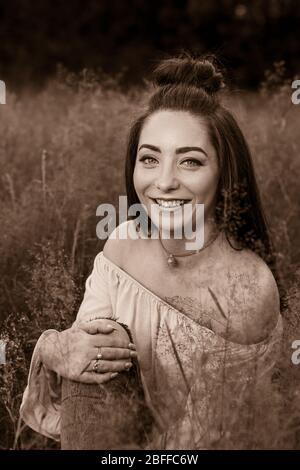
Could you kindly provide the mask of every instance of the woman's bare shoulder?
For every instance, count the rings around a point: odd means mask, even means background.
[[[230,269],[227,270],[229,295],[230,315],[229,321],[231,329],[237,333],[245,343],[257,343],[267,338],[275,327],[278,321],[278,317],[280,312],[280,304],[278,288],[272,272],[262,258],[250,250],[245,249],[236,253],[229,258],[230,262]]]
[[[126,264],[126,260],[130,255],[132,249],[133,251],[133,242],[138,239],[138,235],[136,233],[134,221],[130,220],[122,223],[117,226],[110,235],[105,244],[103,248],[103,252],[104,256],[110,260],[115,264],[124,270]]]

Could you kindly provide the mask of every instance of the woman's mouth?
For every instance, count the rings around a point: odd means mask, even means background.
[[[174,209],[184,205],[185,204],[189,202],[191,202],[191,200],[181,199],[167,199],[169,200],[163,199],[154,199],[150,198],[161,208],[166,209]]]

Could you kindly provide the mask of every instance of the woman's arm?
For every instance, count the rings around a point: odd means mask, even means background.
[[[101,384],[109,380],[119,372],[130,370],[123,365],[131,362],[131,358],[125,358],[119,361],[113,361],[107,369],[106,360],[102,362],[100,373],[95,373],[92,369],[98,350],[98,344],[105,344],[123,346],[124,354],[132,357],[133,351],[127,347],[130,340],[124,328],[119,325],[119,336],[108,340],[108,336],[114,333],[100,332],[108,329],[98,324],[97,329],[98,333],[93,335],[86,332],[77,327],[73,327],[60,333],[54,330],[47,330],[40,337],[35,347],[31,362],[27,386],[24,392],[20,411],[20,415],[25,423],[37,432],[56,440],[60,440],[61,408],[61,391],[62,377],[88,384]]]
[[[101,268],[99,255],[97,255],[94,262],[93,270],[86,282],[86,291],[75,322],[71,328],[61,332],[50,330],[43,333],[36,344],[31,363],[27,386],[24,393],[20,411],[22,418],[29,426],[47,436],[58,439],[60,431],[61,377],[91,383],[102,383],[112,378],[111,374],[124,370],[127,363],[131,363],[131,358],[134,353],[129,345],[130,340],[125,330],[120,325],[116,330],[116,324],[113,320],[109,293],[105,273]],[[100,347],[105,347],[104,353],[109,356],[110,348],[114,348],[116,361],[103,357],[98,368],[99,374],[94,372],[93,368]],[[98,316],[105,318],[105,320],[93,320]],[[105,324],[109,324],[114,327],[109,329]]]
[[[79,325],[74,325],[69,329],[60,332],[54,331],[50,334],[42,335],[39,345],[40,360],[46,368],[65,378],[86,383],[103,383],[114,377],[116,372],[130,369],[131,357],[136,357],[136,352],[129,347],[130,343],[130,339],[127,333],[123,327],[117,323],[111,320],[95,320],[91,322],[85,322]],[[101,352],[102,358],[98,366],[98,373],[94,373],[93,369],[99,349]],[[118,355],[118,359],[112,361],[112,354],[114,358]]]
[[[96,358],[99,346],[105,348],[101,362],[101,372],[116,372],[124,370],[126,364],[131,362],[131,357],[135,357],[129,346],[130,341],[128,335],[117,323],[113,317],[109,288],[106,274],[101,263],[100,253],[95,257],[93,269],[85,284],[85,293],[74,323],[72,327],[48,338],[42,346],[42,361],[47,367],[63,377],[78,381],[97,383],[108,380],[111,376],[96,377],[92,370],[93,362]]]

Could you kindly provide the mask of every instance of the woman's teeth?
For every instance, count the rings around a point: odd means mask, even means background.
[[[155,199],[156,202],[159,206],[167,208],[175,207],[183,205],[186,201],[184,200],[172,200],[168,201],[159,199]]]

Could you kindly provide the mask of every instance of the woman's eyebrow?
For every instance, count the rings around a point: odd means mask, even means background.
[[[200,147],[194,146],[190,147],[183,147],[176,149],[176,154],[180,154],[189,152],[190,151],[198,151],[202,153],[207,157],[208,157],[207,153]]]
[[[192,147],[185,147],[177,148],[175,153],[178,154],[186,153],[190,151],[198,151],[202,153],[207,157],[208,157],[207,153],[200,147],[194,146],[190,146]],[[144,144],[139,147],[138,151],[142,149],[143,148],[147,148],[154,151],[161,153],[161,151],[158,147],[148,144]]]
[[[138,151],[142,149],[143,148],[147,148],[154,151],[161,153],[161,151],[158,147],[148,144],[144,144],[140,146],[138,150]]]

